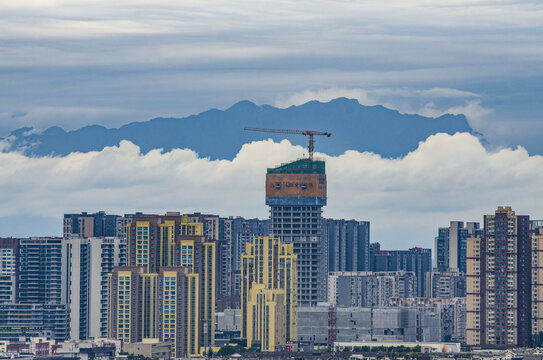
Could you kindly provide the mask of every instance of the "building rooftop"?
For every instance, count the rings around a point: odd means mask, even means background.
[[[321,160],[300,159],[293,162],[284,164],[274,168],[268,168],[267,171],[268,174],[325,174],[325,162]]]

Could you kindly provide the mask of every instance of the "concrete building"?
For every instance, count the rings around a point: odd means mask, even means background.
[[[90,214],[83,212],[79,214],[65,214],[63,222],[63,237],[68,238],[73,236],[86,238],[89,237],[113,237],[117,236],[117,219],[121,217],[117,215],[108,215],[103,211],[98,211],[100,212]]]
[[[217,312],[216,315],[216,323],[215,321],[217,331],[226,332],[241,332],[241,309],[226,309],[222,312]]]
[[[114,273],[110,275],[111,289],[110,293],[109,332],[108,336],[121,340],[126,343],[138,343],[150,338],[171,343],[172,353],[177,357],[199,354],[201,338],[200,333],[201,324],[204,320],[200,317],[199,304],[199,274],[192,273],[188,267],[163,267],[156,273],[146,273],[142,267],[127,267],[116,267]]]
[[[371,258],[370,263],[372,267],[370,271],[407,271],[414,272],[417,278],[417,297],[430,297],[431,251],[431,249],[419,248],[412,248],[408,250],[381,250],[379,245],[375,242],[371,247],[370,254]]]
[[[169,342],[161,342],[156,339],[144,339],[144,341],[136,343],[128,343],[123,345],[123,351],[127,352],[128,354],[145,356],[144,357],[150,359],[166,360],[171,359],[172,355],[172,344]]]
[[[466,273],[466,247],[468,238],[483,237],[483,232],[478,222],[469,222],[465,223],[460,221],[451,221],[449,227],[443,227],[438,229],[438,235],[435,239],[435,268],[441,272],[446,272],[450,269],[456,269],[462,273]]]
[[[271,235],[281,238],[282,243],[293,243],[294,253],[298,255],[298,277],[300,286],[298,288],[298,304],[306,306],[315,306],[318,301],[323,301],[326,297],[326,282],[327,270],[324,264],[322,244],[322,208],[326,205],[327,197],[327,187],[324,161],[302,159],[273,168],[268,168],[266,176],[266,204],[270,206]]]
[[[134,216],[127,228],[128,251],[127,258],[128,266],[116,268],[110,279],[109,309],[108,316],[108,335],[127,342],[140,342],[145,338],[155,338],[172,343],[173,354],[177,357],[199,354],[201,348],[212,346],[214,339],[216,268],[217,264],[216,251],[216,242],[207,240],[203,233],[204,226],[197,216],[182,216],[178,213],[168,213],[163,216]]]
[[[59,341],[63,341],[69,339],[70,334],[69,311],[66,304],[32,304],[10,303],[4,303],[0,305],[0,340],[7,340],[12,342],[16,342],[22,339],[28,340],[33,337],[43,337]]]
[[[219,261],[217,279],[217,310],[221,311],[227,308],[232,308],[238,306],[240,300],[241,288],[239,280],[241,272],[241,259],[242,255],[245,251],[245,244],[252,241],[257,236],[269,236],[269,220],[250,219],[246,219],[242,217],[230,217],[228,218],[220,218],[219,225],[218,257]]]
[[[437,341],[454,341],[465,342],[466,320],[466,298],[449,298],[445,299],[437,298],[394,298],[389,301],[388,306],[416,309],[421,319],[427,318],[425,321],[433,321],[437,318],[440,318],[440,327],[441,339]],[[423,317],[419,314],[425,314]],[[437,317],[434,314],[440,315]]]
[[[0,238],[0,303],[14,303],[18,301],[18,290],[17,292],[18,282],[17,280],[18,276],[19,252],[19,239],[7,238]]]
[[[61,238],[26,238],[22,239],[0,239],[0,272],[0,296],[4,299],[0,303],[0,340],[16,339],[22,337],[46,336],[61,341],[69,338],[68,280],[66,276],[66,264],[62,262],[64,251]]]
[[[279,347],[297,339],[297,256],[293,251],[293,244],[283,244],[279,238],[267,237],[258,237],[250,244],[246,244],[246,251],[242,258],[242,268],[243,278],[241,296],[241,322],[242,338],[247,339],[247,346],[260,345],[262,351],[275,351]]]
[[[370,233],[370,223],[366,221],[345,220],[323,219],[323,243],[327,250],[325,253],[327,257],[328,272],[347,271],[370,271],[369,255]]]
[[[329,345],[335,342],[374,342],[385,341],[390,342],[411,341],[441,341],[440,314],[427,309],[423,310],[415,308],[401,307],[365,307],[337,308],[326,305],[314,307],[299,307],[298,312],[298,335],[299,341],[310,341],[317,345]]]
[[[66,265],[63,261],[64,256],[62,242],[62,238],[27,238],[20,239],[19,246],[20,253],[19,258],[18,298],[20,303],[29,304],[68,304],[67,288],[68,282],[66,275]]]
[[[413,272],[398,271],[396,272],[333,272],[328,275],[328,301],[332,306],[343,307],[365,307],[386,306],[390,298],[398,298],[415,297],[417,293],[417,279]]]
[[[518,215],[509,207],[499,206],[494,215],[484,215],[484,237],[468,239],[467,256],[467,323],[466,338],[467,344],[488,347],[503,347],[530,346],[532,342],[532,243],[530,235],[529,216]]]
[[[464,273],[461,273],[457,270],[453,270],[446,272],[441,272],[435,271],[431,273],[431,298],[449,298],[466,297],[466,278]]]
[[[69,287],[69,299],[71,339],[86,339],[107,336],[107,308],[109,287],[108,274],[112,273],[115,266],[122,266],[126,264],[126,240],[113,237],[99,238],[71,238],[63,240],[64,252],[64,262],[67,266],[65,275],[68,279]]]
[[[532,323],[533,345],[539,347],[543,346],[543,227],[538,226],[533,235],[532,236],[532,313]]]

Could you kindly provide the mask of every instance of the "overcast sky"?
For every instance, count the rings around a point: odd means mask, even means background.
[[[383,104],[402,111],[434,115],[445,111],[466,113],[474,127],[497,145],[524,145],[532,153],[543,153],[540,139],[543,131],[543,5],[540,1],[488,0],[369,0],[361,1],[289,0],[269,1],[61,0],[0,1],[0,134],[4,135],[15,128],[26,126],[42,128],[56,124],[70,129],[94,123],[115,127],[131,121],[142,121],[158,116],[182,116],[213,108],[225,108],[242,99],[283,106],[316,98],[324,100],[340,96],[358,97],[363,104]]]
[[[434,116],[446,112],[466,114],[472,127],[483,134],[491,152],[473,145],[470,154],[449,145],[448,151],[463,153],[468,157],[452,168],[448,159],[433,158],[432,167],[425,168],[424,177],[418,172],[422,165],[408,159],[380,160],[368,154],[357,156],[356,196],[340,196],[347,182],[331,173],[344,157],[330,160],[330,203],[326,214],[367,219],[389,239],[396,238],[404,224],[405,211],[416,203],[415,209],[407,224],[413,228],[411,235],[405,235],[413,246],[418,240],[430,247],[429,228],[446,225],[445,219],[469,216],[472,221],[503,203],[518,204],[520,213],[536,212],[535,184],[521,200],[522,191],[487,176],[502,179],[505,173],[516,179],[527,174],[540,180],[541,158],[528,156],[543,153],[543,5],[540,1],[486,0],[369,0],[365,1],[285,0],[271,1],[59,0],[0,1],[0,137],[19,127],[28,126],[43,129],[56,124],[69,130],[93,123],[114,127],[159,116],[183,116],[213,108],[225,108],[242,99],[284,107],[314,99],[327,100],[341,96],[356,98],[364,105],[381,104],[400,111]],[[96,209],[116,210],[187,209],[214,211],[226,215],[234,214],[266,216],[260,179],[235,196],[258,196],[232,205],[232,200],[218,198],[208,203],[198,197],[187,201],[182,192],[173,204],[167,193],[134,204],[130,191],[147,185],[144,179],[112,186],[105,177],[86,190],[89,172],[73,161],[78,157],[98,157],[117,170],[121,167],[111,160],[128,152],[144,164],[151,161],[126,144],[94,155],[77,155],[56,159],[30,159],[11,154],[0,155],[3,181],[16,181],[29,166],[40,182],[28,183],[32,190],[9,191],[2,184],[0,231],[3,236],[25,211],[38,216],[60,216],[63,212]],[[414,187],[366,189],[368,179],[381,186],[384,180],[369,172],[367,161],[374,161],[383,171],[376,174],[402,178],[408,174],[416,174]],[[521,175],[495,162],[504,159],[522,160]],[[200,159],[212,172],[232,168],[231,163],[211,162]],[[51,191],[61,177],[66,190]],[[519,145],[528,150],[503,150],[499,148]],[[481,191],[484,183],[492,183],[492,192]],[[421,179],[428,177],[429,186],[419,188]],[[439,178],[453,170],[451,181]],[[414,225],[432,222],[425,230]],[[175,155],[155,155],[163,161]],[[94,160],[100,174],[104,165]],[[195,185],[183,183],[183,192]],[[441,198],[454,200],[455,207]],[[208,186],[218,186],[215,179]],[[265,169],[253,163],[254,169]]]

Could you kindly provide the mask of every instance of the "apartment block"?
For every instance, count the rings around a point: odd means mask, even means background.
[[[443,227],[438,229],[438,235],[435,239],[435,268],[441,272],[446,272],[450,269],[455,269],[463,273],[466,273],[466,260],[467,238],[483,237],[483,232],[478,222],[469,222],[465,223],[460,221],[451,221],[449,227]]]
[[[294,244],[283,244],[278,237],[256,237],[253,242],[246,244],[246,251],[242,258],[242,267],[243,279],[241,295],[241,327],[242,338],[247,339],[247,346],[260,345],[262,351],[276,351],[278,347],[297,340],[297,288],[298,284],[297,273],[297,255],[293,252]]]
[[[408,250],[381,250],[378,242],[371,245],[370,256],[371,271],[377,272],[382,271],[407,271],[414,272],[417,278],[417,297],[429,297],[431,292],[430,285],[431,261],[431,249],[420,248],[416,247]]]
[[[466,297],[466,275],[455,269],[445,272],[435,271],[431,273],[431,298],[451,298]]]
[[[413,272],[398,271],[396,272],[333,272],[329,274],[328,281],[328,301],[332,306],[343,307],[357,307],[386,306],[391,298],[400,298],[415,297],[417,292],[417,278]]]
[[[326,253],[327,257],[328,272],[347,271],[370,271],[369,255],[370,233],[370,223],[367,221],[345,220],[323,219],[323,242],[327,249]]]
[[[530,236],[530,227],[529,216],[518,215],[509,207],[499,206],[494,215],[484,215],[484,236],[480,238],[469,238],[467,244],[467,323],[466,338],[467,344],[485,347],[503,347],[530,346],[532,338],[532,240]]]
[[[126,264],[126,240],[113,237],[101,237],[97,238],[69,238],[63,240],[63,253],[64,257],[63,261],[67,266],[65,275],[68,279],[70,319],[70,339],[74,340],[78,339],[82,340],[107,336],[107,311],[109,287],[108,274],[112,273],[116,266],[122,266]]]
[[[217,262],[215,241],[209,241],[204,235],[204,223],[199,215],[182,215],[172,212],[162,216],[154,215],[133,216],[127,227],[126,234],[128,245],[126,267],[116,267],[114,272],[109,278],[110,283],[108,325],[108,335],[127,342],[140,342],[146,338],[155,338],[172,343],[172,348],[176,357],[197,355],[202,348],[212,346],[214,342],[215,320],[216,273]]]
[[[117,215],[108,215],[103,211],[98,211],[100,212],[88,214],[86,211],[79,214],[65,214],[63,221],[63,237],[66,238],[74,236],[86,238],[89,237],[113,237],[118,236],[117,231],[117,219],[121,217]]]
[[[7,238],[0,238],[0,303],[13,303],[18,301],[18,275],[19,253],[19,239]]]

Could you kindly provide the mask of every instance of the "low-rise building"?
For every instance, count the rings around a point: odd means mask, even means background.
[[[125,343],[123,346],[123,350],[129,354],[137,355],[141,355],[147,358],[154,359],[166,360],[171,358],[172,346],[171,342],[161,342],[157,339],[145,339],[141,342],[131,343]]]
[[[376,272],[371,272],[364,271],[360,272],[333,272],[328,275],[328,301],[331,305],[341,307],[367,307],[385,306],[390,298],[401,298],[416,297],[417,291],[417,279],[414,272],[406,271]]]

